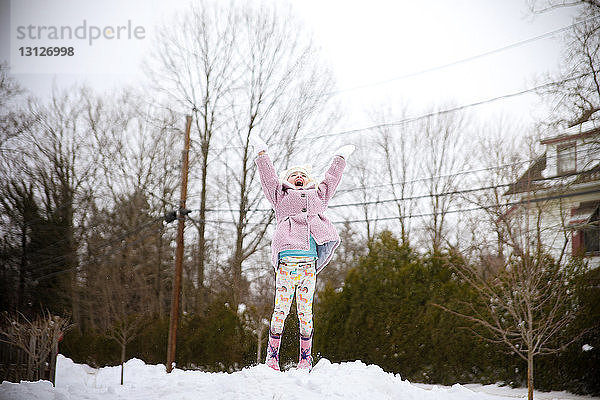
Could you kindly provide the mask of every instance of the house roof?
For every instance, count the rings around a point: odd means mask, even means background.
[[[572,183],[575,184],[583,183],[600,180],[600,163],[589,169],[578,174],[578,175],[574,180]]]
[[[533,163],[517,181],[509,186],[509,189],[505,193],[505,195],[515,194],[534,190],[543,187],[543,183],[540,182],[544,179],[542,172],[546,167],[547,164],[546,153],[537,158]]]
[[[546,177],[542,174],[547,165],[547,153],[544,153],[534,161],[530,167],[521,175],[517,181],[510,185],[505,195],[515,194],[533,191],[543,189],[550,189],[555,186],[569,184],[580,184],[600,180],[600,162],[584,171],[573,172],[550,177]],[[560,135],[540,140],[540,143],[544,145],[551,145],[585,139],[589,137],[600,135],[600,127],[596,121],[589,121],[566,130]]]
[[[510,185],[508,190],[503,195],[508,195],[529,192],[544,189],[550,189],[554,187],[563,187],[567,184],[572,185],[580,184],[595,181],[600,181],[600,163],[591,168],[584,171],[566,173],[555,176],[545,177],[541,174],[546,165],[545,162],[546,158],[544,153],[543,157],[543,162],[536,160],[533,164],[515,183]]]
[[[593,215],[597,212],[600,205],[600,201],[592,201],[590,202],[583,203],[576,209],[572,210],[572,214],[567,224],[567,228],[572,229],[579,228],[588,224],[591,220]]]
[[[556,136],[550,137],[540,140],[540,143],[544,145],[553,144],[583,139],[587,137],[596,135],[600,133],[600,128],[593,125],[585,125],[583,124],[565,131],[563,134]]]

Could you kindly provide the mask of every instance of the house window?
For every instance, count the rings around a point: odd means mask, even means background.
[[[600,229],[599,220],[600,208],[597,208],[594,214],[591,218],[587,228],[582,230],[583,238],[583,246],[585,254],[596,253],[600,252]]]
[[[557,171],[559,175],[577,171],[576,170],[576,146],[574,142],[569,144],[559,145],[557,148]]]

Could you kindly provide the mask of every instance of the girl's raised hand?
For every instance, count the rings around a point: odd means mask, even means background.
[[[346,159],[353,153],[356,148],[354,145],[345,145],[337,150],[334,154],[343,158]]]
[[[253,146],[254,152],[256,154],[258,154],[262,152],[266,152],[268,151],[268,147],[266,143],[258,134],[252,133],[251,133],[249,137],[250,144]]]

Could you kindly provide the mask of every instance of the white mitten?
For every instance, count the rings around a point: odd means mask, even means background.
[[[250,143],[253,147],[254,149],[254,153],[257,154],[263,151],[267,152],[268,151],[268,147],[266,143],[261,137],[257,134],[252,133],[249,138]]]
[[[354,145],[345,145],[337,150],[334,154],[335,155],[341,156],[342,158],[346,159],[353,153],[356,148]]]

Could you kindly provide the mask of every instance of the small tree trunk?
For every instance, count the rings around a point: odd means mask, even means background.
[[[527,374],[528,396],[528,400],[533,400],[534,398],[533,389],[534,391],[534,385],[533,374],[534,368],[533,359],[533,355],[531,351],[528,351],[527,361],[528,365]]]
[[[261,351],[262,337],[264,328],[264,324],[260,320],[258,329],[257,348],[257,363],[260,364],[261,362]]]
[[[37,354],[36,347],[36,337],[32,331],[29,341],[29,347],[30,351],[27,357],[28,361],[27,372],[27,380],[32,381],[36,380],[36,371],[39,365],[34,358]]]
[[[121,380],[120,384],[123,385],[124,379],[124,363],[126,346],[127,345],[123,344],[121,346]]]
[[[52,347],[51,354],[49,358],[50,362],[50,380],[55,388],[56,384],[55,386],[56,371],[56,367],[58,350],[58,339],[55,337],[53,337],[52,342]]]

